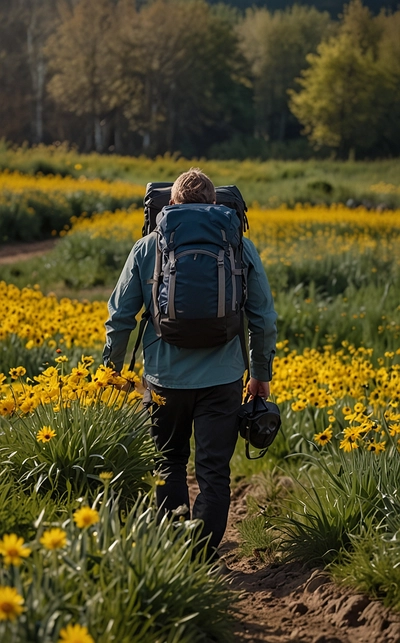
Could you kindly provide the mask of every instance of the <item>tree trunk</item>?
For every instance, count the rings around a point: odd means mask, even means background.
[[[42,142],[43,138],[43,108],[46,68],[46,66],[42,50],[42,45],[37,34],[37,17],[34,13],[27,28],[27,42],[28,62],[31,76],[34,99],[34,104],[33,135],[33,142],[38,143]]]
[[[150,146],[151,144],[151,140],[150,133],[151,132],[147,131],[143,134],[143,150],[146,155],[149,151]]]
[[[354,162],[356,159],[356,151],[354,146],[349,148],[348,160],[351,162]]]
[[[39,143],[43,141],[43,128],[44,130],[43,115],[44,91],[45,85],[46,65],[41,51],[37,62],[36,78],[37,76],[37,85],[35,95],[35,142]]]
[[[114,136],[114,150],[116,154],[123,154],[123,145],[122,130],[121,115],[118,110],[115,117]]]
[[[100,117],[96,116],[94,118],[94,140],[95,148],[96,152],[101,153],[103,150],[103,143],[102,130],[100,121]]]
[[[175,130],[175,122],[176,116],[175,112],[174,99],[176,85],[173,81],[170,87],[168,103],[167,119],[166,132],[166,146],[168,151],[171,152],[173,151],[174,138]]]
[[[286,128],[287,116],[286,112],[282,111],[280,115],[279,121],[278,136],[278,140],[280,141],[284,141],[285,139]]]

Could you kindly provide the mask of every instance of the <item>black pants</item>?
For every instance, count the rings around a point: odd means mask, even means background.
[[[152,435],[157,447],[165,456],[160,468],[161,477],[165,480],[165,484],[156,488],[157,502],[162,512],[169,513],[184,505],[189,509],[184,518],[190,518],[190,508],[187,480],[187,465],[190,454],[190,441],[193,425],[195,441],[195,465],[196,477],[200,491],[195,500],[192,511],[192,518],[202,520],[204,524],[202,535],[210,536],[209,547],[210,554],[218,547],[226,528],[230,502],[230,462],[237,440],[236,417],[241,403],[242,393],[242,379],[232,383],[199,389],[168,389],[150,385],[151,389],[165,398],[165,405],[152,405],[152,415],[154,423]]]

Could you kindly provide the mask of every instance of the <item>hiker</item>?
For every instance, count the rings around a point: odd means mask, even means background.
[[[243,330],[224,343],[215,346],[188,348],[164,341],[157,333],[158,320],[150,319],[143,336],[145,399],[152,408],[153,425],[151,431],[156,447],[166,455],[160,466],[161,484],[156,486],[156,500],[161,513],[180,514],[190,519],[190,506],[187,479],[187,465],[190,454],[190,440],[194,426],[195,452],[195,472],[200,491],[194,502],[191,517],[203,521],[202,535],[209,536],[208,556],[218,558],[217,549],[225,532],[230,504],[230,462],[238,437],[236,418],[242,401],[243,377],[246,365]],[[135,243],[108,303],[109,318],[106,324],[107,337],[103,355],[105,365],[111,365],[118,374],[122,368],[130,334],[136,325],[135,317],[144,305],[147,311],[153,306],[152,299],[159,278],[154,272],[159,233],[152,232]],[[243,302],[248,325],[250,365],[250,378],[246,387],[251,396],[269,397],[276,338],[276,319],[271,292],[263,266],[254,245],[249,239],[240,237],[244,270],[234,270],[232,279],[239,278],[239,273],[246,273],[246,296]],[[234,211],[216,203],[215,187],[209,178],[196,167],[179,176],[172,187],[170,204],[160,213],[167,222],[169,217],[191,217],[191,228],[195,231],[197,225],[209,222],[201,217],[214,217],[216,221],[238,220]],[[204,309],[207,304],[201,295],[201,284],[192,290],[192,304]],[[202,319],[197,334],[200,344],[210,333],[206,319]],[[192,266],[199,266],[201,250],[190,258]],[[190,333],[199,321],[190,319],[185,328]],[[152,398],[165,403],[155,405]],[[203,256],[207,261],[207,252],[203,251]]]

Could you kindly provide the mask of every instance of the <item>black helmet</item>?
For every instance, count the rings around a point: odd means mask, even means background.
[[[246,441],[246,455],[248,459],[256,459],[261,457],[265,454],[275,438],[281,425],[280,411],[278,407],[275,403],[267,401],[259,396],[255,396],[252,400],[241,405],[238,415],[238,429],[240,434]],[[250,457],[249,444],[260,450],[260,454],[254,458]]]

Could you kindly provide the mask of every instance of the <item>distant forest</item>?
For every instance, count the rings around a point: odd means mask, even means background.
[[[270,11],[283,10],[295,4],[313,6],[320,11],[328,11],[332,18],[336,18],[343,13],[343,6],[349,3],[343,0],[223,0],[223,3],[242,10],[245,10],[252,7],[265,7]],[[379,13],[384,8],[395,12],[399,5],[399,0],[365,0],[363,4],[366,6],[375,14]],[[218,4],[222,0],[208,0],[209,4]]]
[[[396,156],[400,154],[400,8],[390,13],[391,4],[368,0],[351,0],[347,5],[335,0],[295,3],[288,0],[232,0],[227,4],[199,0],[0,0],[0,138],[16,145],[67,142],[82,151],[154,156],[170,153],[187,157],[230,158],[308,158],[314,155],[365,158]]]

